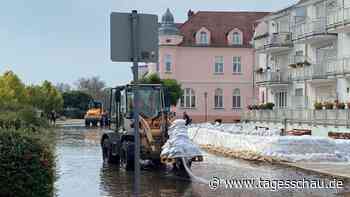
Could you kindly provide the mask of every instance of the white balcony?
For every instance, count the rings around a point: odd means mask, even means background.
[[[305,96],[292,96],[291,98],[292,106],[297,109],[306,108],[307,106],[306,101],[307,103],[307,100]]]
[[[282,85],[287,85],[288,83],[288,78],[285,72],[276,72],[266,71],[262,73],[257,73],[257,75],[256,84],[259,86],[265,86]]]
[[[279,52],[291,49],[292,45],[293,46],[291,34],[290,32],[277,32],[279,33],[274,33],[268,36],[267,39],[264,40],[264,44],[260,43],[261,44],[257,46],[257,51],[261,53],[272,53]]]
[[[304,80],[310,79],[312,75],[311,61],[308,57],[304,56],[297,55],[289,58],[289,71],[288,69],[289,76],[289,80],[295,81]]]
[[[327,28],[329,32],[350,32],[350,7],[341,7],[330,11],[327,16]]]
[[[310,44],[319,43],[336,39],[337,38],[337,34],[327,32],[326,23],[326,18],[317,18],[315,19],[306,19],[297,23],[293,25],[293,41],[296,43],[301,43]]]
[[[242,114],[242,120],[256,121],[261,122],[272,122],[281,123],[285,120],[290,123],[303,123],[317,125],[333,125],[346,126],[350,126],[350,109],[328,110],[322,110],[300,109],[275,109],[273,110],[258,110],[244,111]]]
[[[316,64],[312,66],[313,72],[313,79],[322,78],[326,78],[335,77],[343,75],[349,75],[350,73],[350,57],[345,57],[347,58],[342,58],[338,59],[334,58],[328,59],[319,64]]]

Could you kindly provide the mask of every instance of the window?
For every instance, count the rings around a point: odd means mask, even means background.
[[[242,43],[241,34],[238,32],[233,32],[232,35],[232,44],[235,45],[241,45]]]
[[[295,13],[296,11],[295,16],[296,14],[295,19],[295,23],[301,22],[302,21],[306,18],[307,12],[306,7],[297,7]]]
[[[167,56],[166,54],[164,59],[165,63],[165,72],[171,72],[172,70],[172,62],[171,55],[167,54]]]
[[[281,91],[283,92],[276,92],[275,94],[275,98],[276,106],[279,108],[286,108],[287,106],[287,92]]]
[[[303,88],[298,88],[296,89],[295,90],[295,96],[303,96]]]
[[[232,108],[241,108],[241,102],[240,89],[236,88],[238,89],[236,89],[233,91],[232,102]]]
[[[215,58],[214,73],[223,73],[224,62],[223,57],[224,56],[216,56]]]
[[[242,72],[241,67],[241,57],[233,57],[233,73],[240,73]]]
[[[223,108],[223,90],[219,88],[215,90],[214,100],[214,104],[215,108]]]
[[[208,37],[206,32],[202,31],[201,33],[200,31],[200,38],[199,43],[202,44],[208,44]]]
[[[184,108],[195,108],[196,106],[195,99],[196,101],[195,96],[195,91],[191,88],[186,88],[185,90],[184,88],[184,93],[182,97],[181,98],[180,102],[180,106]]]

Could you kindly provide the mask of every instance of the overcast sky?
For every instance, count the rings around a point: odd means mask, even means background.
[[[1,75],[5,70],[12,70],[16,73],[28,84],[36,84],[46,79],[55,82],[62,82],[72,84],[80,77],[100,76],[110,86],[126,83],[132,78],[130,64],[126,63],[114,63],[110,62],[109,35],[109,16],[112,11],[120,12],[128,12],[135,9],[142,13],[163,14],[168,6],[173,12],[176,22],[182,22],[186,20],[188,9],[207,11],[275,11],[296,2],[298,0],[7,0],[3,0],[0,7],[0,71]]]

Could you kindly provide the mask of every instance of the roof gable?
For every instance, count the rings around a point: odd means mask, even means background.
[[[251,47],[249,44],[252,38],[254,31],[254,25],[257,20],[269,14],[268,12],[214,12],[200,11],[196,13],[188,20],[179,27],[181,33],[184,37],[183,42],[179,45],[186,46],[191,46],[196,44],[195,36],[194,36],[197,31],[203,27],[206,27],[210,31],[211,35],[211,42],[210,46],[228,46],[227,39],[227,33],[234,29],[238,29],[242,32],[243,36],[243,47]]]

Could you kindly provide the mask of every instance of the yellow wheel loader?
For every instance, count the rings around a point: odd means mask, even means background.
[[[163,163],[176,165],[176,159],[166,160],[160,158],[161,149],[162,147],[168,139],[168,134],[170,107],[169,97],[167,91],[162,85],[152,84],[138,84],[139,102],[137,103],[139,111],[139,119],[140,151],[140,159],[145,160],[151,160],[153,164],[160,166]],[[101,144],[104,162],[117,164],[127,170],[133,170],[134,166],[134,127],[138,125],[134,125],[133,114],[134,105],[133,101],[134,95],[134,90],[135,85],[127,85],[114,88],[111,91],[109,113],[109,117],[111,117],[111,129],[106,131],[101,138]]]
[[[85,121],[85,125],[86,127],[90,127],[92,125],[93,127],[97,127],[99,122],[101,122],[103,111],[102,103],[98,101],[91,101],[89,105],[89,108],[84,117]]]

